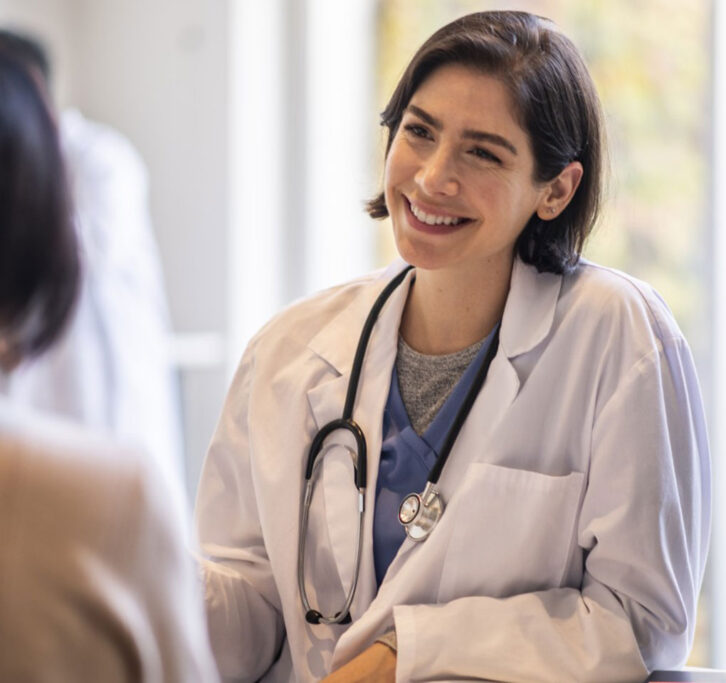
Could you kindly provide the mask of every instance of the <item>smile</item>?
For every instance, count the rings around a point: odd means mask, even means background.
[[[428,212],[404,196],[406,202],[411,213],[416,220],[427,226],[458,226],[470,222],[472,219],[466,217],[449,214]]]

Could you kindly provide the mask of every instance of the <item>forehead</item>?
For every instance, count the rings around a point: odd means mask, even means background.
[[[422,108],[435,117],[441,119],[444,124],[454,127],[481,129],[502,134],[507,132],[521,136],[526,140],[527,136],[518,121],[518,112],[508,89],[501,79],[468,66],[456,64],[448,64],[435,69],[421,84],[411,98],[410,103]],[[498,130],[491,130],[494,125]]]

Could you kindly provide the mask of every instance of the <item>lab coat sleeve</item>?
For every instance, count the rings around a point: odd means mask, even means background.
[[[505,597],[465,597],[447,604],[400,606],[393,609],[398,643],[397,680],[416,681],[462,678],[539,681],[643,681],[650,669],[682,666],[692,642],[697,598],[703,574],[710,524],[710,469],[702,405],[690,351],[682,339],[666,339],[660,348],[635,363],[602,399],[593,424],[589,475],[577,529],[577,543],[584,550],[584,578],[579,588],[565,587]]]
[[[279,600],[259,523],[253,479],[251,472],[247,420],[252,368],[251,354],[248,350],[234,379],[204,465],[197,501],[195,519],[202,557],[200,565],[205,585],[205,601],[212,649],[224,681],[257,681],[271,665],[280,648],[284,632]]]

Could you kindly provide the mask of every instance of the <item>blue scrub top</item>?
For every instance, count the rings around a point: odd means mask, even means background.
[[[405,537],[405,531],[398,519],[399,506],[406,495],[423,491],[431,469],[435,462],[450,426],[465,397],[486,354],[494,334],[494,329],[485,340],[480,349],[423,435],[419,436],[412,427],[400,393],[397,371],[394,363],[389,392],[383,418],[383,440],[377,481],[373,531],[374,562],[377,582],[379,587],[387,570]]]

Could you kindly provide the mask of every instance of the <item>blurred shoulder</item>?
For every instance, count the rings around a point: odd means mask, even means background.
[[[69,109],[62,112],[60,119],[60,129],[63,148],[68,161],[73,179],[79,182],[90,181],[98,182],[108,178],[136,178],[141,182],[146,183],[146,168],[139,153],[125,136],[112,127],[86,118],[77,109]]]
[[[69,506],[62,508],[63,513],[81,512],[85,506],[99,513],[123,500],[128,504],[146,504],[147,490],[157,488],[160,476],[150,458],[130,445],[119,444],[106,434],[91,432],[69,421],[16,406],[3,397],[0,401],[0,488],[14,487],[49,501],[68,502]]]

